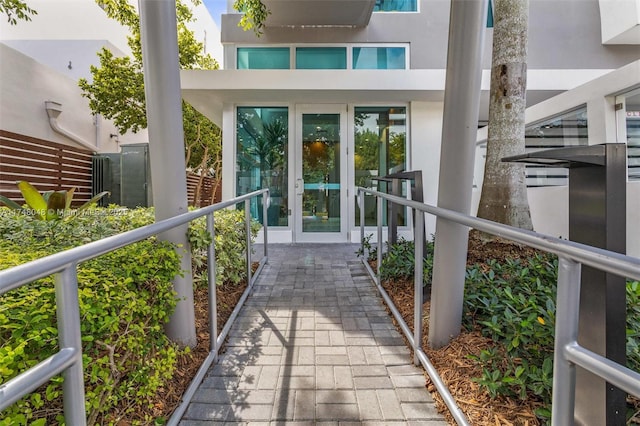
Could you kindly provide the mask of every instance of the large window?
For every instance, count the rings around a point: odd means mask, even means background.
[[[287,47],[241,47],[237,49],[237,69],[290,69],[290,49]]]
[[[417,12],[417,0],[376,0],[374,7],[374,12]]]
[[[353,58],[352,69],[406,69],[405,47],[353,47]]]
[[[571,146],[588,145],[587,113],[586,106],[528,126],[525,131],[525,138],[526,152]],[[533,187],[538,186],[554,186],[567,184],[568,170],[564,168],[542,167],[527,165],[526,172],[527,186]]]
[[[347,69],[347,54],[346,47],[298,47],[296,50],[296,69]]]
[[[386,181],[374,179],[378,177],[382,177],[406,170],[406,107],[355,107],[354,159],[355,179],[355,186],[370,188],[385,192],[390,189]],[[375,226],[377,222],[375,198],[367,196],[364,203],[365,215],[365,226]],[[360,209],[356,207],[355,224],[360,226]],[[398,222],[399,226],[405,224],[405,213],[403,209]],[[386,226],[386,204],[383,208],[384,213],[383,222]],[[403,194],[406,194],[406,185],[403,185]]]
[[[237,107],[237,168],[236,172],[237,186],[237,195],[242,195],[259,189],[270,188],[271,203],[268,209],[268,226],[288,226],[288,169],[287,165],[288,149],[288,107]],[[251,210],[252,216],[263,223],[262,199],[252,199]]]

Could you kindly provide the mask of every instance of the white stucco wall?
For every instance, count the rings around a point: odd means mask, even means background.
[[[118,49],[126,53],[130,52],[127,42],[128,29],[122,26],[114,20],[107,18],[105,13],[94,0],[29,0],[28,6],[37,11],[30,22],[20,21],[14,26],[4,24],[0,36],[1,40],[108,40]]]
[[[601,32],[603,44],[640,44],[640,0],[599,0],[600,13],[601,19]]]
[[[443,115],[443,102],[412,102],[410,108],[410,139],[411,143],[410,152],[411,164],[408,165],[408,170],[422,170],[424,195],[425,204],[436,205],[438,197],[438,184]],[[426,214],[425,220],[427,237],[435,233],[435,217]]]
[[[55,132],[50,126],[44,104],[48,100],[61,103],[63,111],[58,118],[59,125],[88,143],[96,146],[96,131],[95,120],[88,107],[88,100],[82,97],[77,81],[61,74],[25,55],[0,43],[0,105],[0,129],[42,139],[78,146],[75,142]],[[96,150],[100,152],[117,152],[119,147],[114,138],[109,137],[111,133],[116,134],[117,130],[108,120],[100,119],[98,142]],[[136,134],[122,135],[118,137],[120,144],[129,143],[148,142],[146,130]]]

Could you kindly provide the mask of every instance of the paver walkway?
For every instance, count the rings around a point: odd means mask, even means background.
[[[421,370],[413,366],[409,351],[385,310],[382,301],[362,264],[355,255],[357,245],[319,244],[282,244],[269,246],[269,260],[231,331],[225,349],[198,389],[179,425],[198,426],[221,424],[377,424],[446,425],[425,387],[425,378]]]

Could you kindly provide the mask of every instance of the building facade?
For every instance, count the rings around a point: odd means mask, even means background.
[[[183,97],[223,127],[223,199],[268,186],[272,194],[268,223],[276,241],[358,241],[359,211],[355,196],[356,186],[386,189],[386,182],[374,179],[400,171],[422,170],[425,202],[436,205],[441,139],[450,1],[446,0],[365,0],[341,2],[266,0],[271,12],[261,37],[239,27],[240,14],[230,13],[222,16],[222,38],[226,68],[223,72],[182,71]],[[528,70],[528,106],[578,86],[640,58],[636,24],[626,29],[619,27],[603,41],[606,22],[602,13],[612,2],[591,0],[563,1],[531,0]],[[492,31],[490,15],[484,52],[483,93],[479,125],[486,123]],[[366,226],[375,224],[375,207],[372,199],[364,202]],[[262,221],[261,205],[252,206],[254,216]],[[434,232],[433,221],[427,220],[429,234]],[[618,44],[617,39],[636,44]]]

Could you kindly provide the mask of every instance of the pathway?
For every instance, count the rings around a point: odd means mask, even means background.
[[[313,424],[341,425],[345,424],[416,425],[443,426],[447,424],[436,410],[432,399],[425,387],[425,378],[421,369],[413,366],[409,350],[392,323],[375,288],[355,252],[358,245],[318,244],[282,244],[269,246],[269,260],[231,331],[225,349],[198,389],[181,422],[180,426],[200,426],[222,424],[272,425]]]

